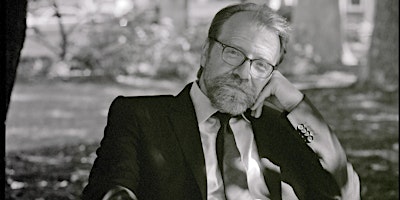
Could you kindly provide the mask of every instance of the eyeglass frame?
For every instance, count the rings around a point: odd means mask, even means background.
[[[272,67],[271,73],[266,75],[268,76],[263,77],[256,75],[252,74],[250,69],[250,71],[249,74],[256,77],[257,78],[264,79],[268,78],[277,67],[279,65],[274,65],[270,64],[267,60],[260,58],[256,59],[252,59],[248,58],[244,52],[237,48],[229,45],[225,44],[213,37],[208,37],[209,39],[214,41],[218,43],[222,46],[221,59],[226,63],[234,67],[235,68],[240,66],[248,60],[250,61],[250,68],[251,70],[253,61],[257,60],[261,60],[263,61]],[[227,47],[231,48],[239,52],[243,55],[244,58],[242,62],[236,66],[233,65],[227,62],[224,58],[223,54],[226,48]]]

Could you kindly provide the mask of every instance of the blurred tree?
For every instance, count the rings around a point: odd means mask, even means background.
[[[359,86],[365,87],[366,83],[369,87],[382,89],[386,91],[398,91],[399,59],[399,23],[398,19],[399,15],[399,0],[378,0],[376,3],[376,9],[374,23],[374,29],[372,34],[371,43],[365,68],[366,72],[360,77]]]
[[[342,47],[341,42],[341,24],[338,0],[302,0],[297,2],[297,4],[294,8],[291,19],[293,23],[294,30],[293,42],[301,46],[302,50],[306,48],[312,52],[314,62],[318,63],[331,64],[340,63]]]
[[[52,63],[49,69],[51,76],[59,76],[64,78],[68,78],[70,72],[71,52],[77,40],[74,40],[73,36],[75,32],[79,31],[79,27],[90,21],[91,17],[88,13],[83,13],[76,5],[72,6],[65,6],[68,4],[59,0],[52,0],[50,1],[42,1],[40,4],[35,6],[37,8],[29,8],[34,11],[41,8],[47,8],[51,15],[46,17],[49,21],[45,26],[37,24],[31,26],[30,28],[33,32],[32,38],[52,53],[51,59]],[[66,23],[67,19],[66,16],[72,14],[64,11],[71,8],[76,8],[73,14],[76,19],[76,23]],[[51,23],[50,20],[54,20],[55,24]],[[50,39],[55,35],[56,39]],[[88,7],[91,6],[87,4],[84,6]],[[53,33],[52,30],[56,30]]]
[[[55,15],[57,18],[59,28],[61,37],[60,47],[59,56],[60,60],[65,60],[68,48],[68,35],[65,29],[64,25],[62,21],[62,16],[60,13],[58,5],[56,1],[54,0],[53,0],[52,5],[54,7]]]
[[[159,9],[160,19],[169,19],[172,21],[163,21],[163,23],[170,23],[174,26],[177,31],[177,32],[182,31],[183,31],[187,28],[188,24],[188,0],[160,0],[159,3]]]
[[[59,43],[55,44],[54,45],[54,41],[50,40],[46,29],[50,29],[53,24],[49,24],[45,27],[37,25],[30,27],[34,33],[33,37],[34,37],[36,41],[43,45],[44,47],[49,49],[57,58],[57,60],[64,60],[66,56],[68,51],[68,47],[70,46],[69,41],[69,36],[72,32],[76,25],[71,28],[68,32],[63,21],[63,15],[60,10],[60,4],[62,7],[62,3],[53,0],[51,1],[43,1],[33,2],[29,5],[35,5],[33,9],[31,8],[27,10],[34,10],[40,8],[44,8],[48,7],[51,12],[52,10],[52,16],[48,16],[48,18],[55,18],[57,22],[57,28],[60,39]]]
[[[6,94],[5,98],[6,112],[4,112],[4,121],[5,121],[12,91],[16,76],[17,69],[21,52],[25,38],[26,22],[27,0],[6,0],[6,39],[5,37],[6,44],[6,75],[5,84]]]
[[[279,14],[286,18],[289,22],[291,21],[292,5],[293,4],[288,4],[286,0],[242,0],[239,2],[244,3],[248,3],[265,4],[267,5],[274,10],[276,10],[278,14]]]

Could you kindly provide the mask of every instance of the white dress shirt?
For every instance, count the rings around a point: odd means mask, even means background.
[[[205,161],[207,180],[207,193],[209,200],[220,199],[224,199],[224,188],[218,164],[216,152],[216,138],[220,125],[219,120],[211,115],[218,111],[216,108],[212,107],[210,100],[204,95],[197,84],[198,83],[193,83],[190,93],[195,109],[199,127]],[[242,170],[246,171],[248,186],[248,190],[239,192],[240,188],[227,189],[226,196],[230,199],[269,199],[269,192],[264,180],[262,169],[250,122],[243,118],[233,118],[229,121],[241,158],[237,163]]]

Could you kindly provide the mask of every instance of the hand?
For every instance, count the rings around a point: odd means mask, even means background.
[[[127,192],[119,192],[113,195],[109,198],[106,200],[135,200],[131,198]]]
[[[269,81],[264,87],[257,98],[256,102],[250,109],[252,110],[251,115],[256,118],[260,118],[264,101],[268,101],[277,107],[281,109],[290,112],[298,104],[302,101],[304,95],[287,79],[278,71],[275,70],[271,75],[271,77]]]
[[[101,199],[104,200],[137,200],[136,196],[132,193],[133,194],[129,194],[130,190],[121,186],[116,186],[107,192],[106,195]]]

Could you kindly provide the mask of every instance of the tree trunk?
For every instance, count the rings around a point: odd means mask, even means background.
[[[294,36],[292,42],[300,44],[303,49],[309,45],[308,49],[312,49],[314,63],[333,64],[340,63],[342,50],[341,41],[342,32],[338,0],[299,0],[293,11],[292,18],[294,30],[293,31]]]
[[[53,4],[52,5],[56,15],[59,28],[60,36],[61,36],[60,47],[59,59],[62,61],[65,61],[65,59],[68,49],[68,36],[65,29],[64,25],[62,21],[62,17],[63,17],[60,13],[58,5],[59,4],[55,1],[57,0],[53,0]]]
[[[367,66],[368,70],[368,78],[361,82],[374,88],[382,89],[388,91],[398,91],[399,54],[399,23],[398,19],[399,15],[398,11],[399,7],[398,0],[376,0],[376,7],[374,29],[372,35],[370,48],[368,54],[368,61]]]
[[[6,70],[5,85],[6,93],[5,97],[6,111],[3,116],[5,122],[10,101],[11,93],[14,85],[16,74],[17,68],[19,63],[20,53],[22,49],[25,38],[26,22],[26,18],[27,0],[7,0],[6,3]]]

